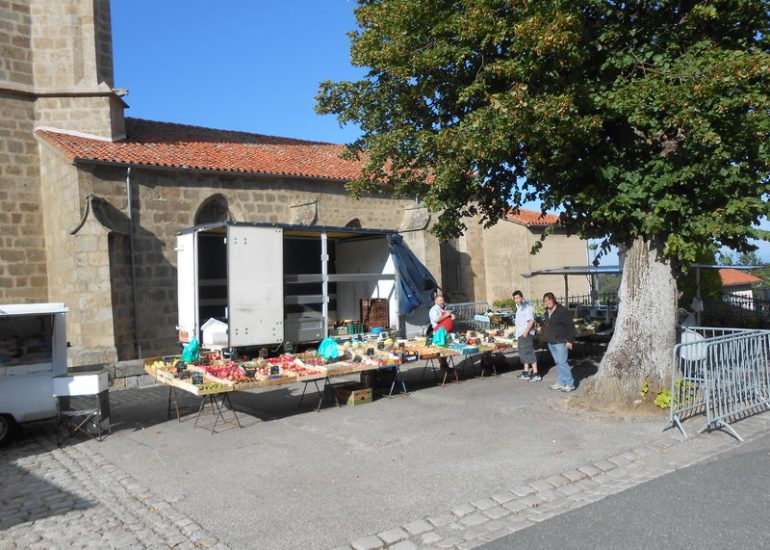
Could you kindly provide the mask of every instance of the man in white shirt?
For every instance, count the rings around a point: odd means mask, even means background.
[[[523,294],[519,289],[513,292],[514,300],[517,306],[515,320],[515,332],[518,342],[518,351],[520,360],[523,365],[524,370],[518,377],[524,380],[535,381],[543,380],[538,372],[537,361],[534,345],[535,325],[534,311],[531,305],[524,299]]]
[[[435,298],[434,306],[432,306],[429,312],[430,321],[434,332],[435,332],[442,327],[449,333],[453,332],[453,321],[455,317],[446,307],[444,296],[439,294]]]

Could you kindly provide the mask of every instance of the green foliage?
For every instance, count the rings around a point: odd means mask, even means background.
[[[700,269],[701,297],[704,300],[717,300],[721,297],[722,285],[721,278],[718,271],[714,269]],[[680,305],[687,307],[691,304],[692,300],[696,293],[696,274],[694,268],[684,273],[680,274],[677,278],[677,285],[682,294],[680,298]],[[696,256],[697,263],[708,265],[715,265],[714,255],[702,252]]]
[[[735,264],[735,260],[732,254],[728,253],[719,253],[717,260],[719,265],[731,266]]]
[[[645,381],[641,386],[639,394],[641,399],[645,399],[650,389],[649,384]]]
[[[660,408],[663,409],[669,408],[671,403],[671,392],[667,389],[663,389],[658,392],[654,402],[655,405]]]
[[[763,263],[756,252],[757,251],[750,251],[748,252],[744,252],[739,255],[736,261],[736,264],[742,266],[753,266],[762,265]]]
[[[599,289],[601,294],[610,294],[617,293],[620,287],[621,277],[619,274],[611,274],[606,273],[598,275],[599,281]]]
[[[499,308],[508,308],[515,312],[517,308],[514,298],[506,298],[508,299],[494,301],[492,306]]]
[[[366,165],[360,178],[348,184],[354,194],[381,190],[386,183],[404,195],[420,194],[430,210],[440,213],[433,231],[444,238],[464,232],[464,217],[479,214],[486,226],[498,221],[509,207],[540,199],[544,210],[562,209],[561,224],[571,233],[600,240],[602,251],[611,245],[628,246],[638,235],[647,239],[676,264],[694,262],[700,253],[726,246],[742,252],[754,249],[748,238],[767,238],[767,233],[751,227],[770,212],[766,199],[770,187],[770,0],[737,0],[636,2],[547,0],[360,0],[356,13],[359,29],[352,33],[351,62],[370,70],[359,82],[322,82],[316,104],[320,113],[335,114],[341,124],[358,123],[363,135],[349,148],[348,157],[360,156]]]

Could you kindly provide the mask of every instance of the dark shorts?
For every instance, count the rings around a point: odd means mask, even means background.
[[[537,362],[537,359],[534,347],[534,336],[528,335],[526,336],[520,336],[518,339],[518,351],[521,363],[526,364],[532,364]]]

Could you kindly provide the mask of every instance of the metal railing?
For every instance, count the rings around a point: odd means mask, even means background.
[[[490,308],[488,302],[468,302],[464,303],[457,303],[449,304],[448,308],[453,311],[456,318],[454,322],[454,328],[455,332],[464,332],[469,330],[476,331],[480,331],[487,330],[491,328],[497,328],[496,324],[491,322],[491,319],[486,315]]]
[[[591,295],[570,295],[567,300],[563,297],[559,299],[560,303],[567,305],[572,309],[579,307],[605,306],[614,307],[618,305],[618,296],[617,292],[607,292],[598,294],[595,301]]]
[[[732,294],[724,294],[721,298],[722,302],[729,305],[742,310],[764,316],[770,316],[770,302],[753,298],[754,297],[743,296]]]
[[[673,353],[673,368],[670,395],[670,413],[668,427],[676,425],[687,438],[687,433],[682,424],[683,420],[705,413],[706,423],[698,432],[722,427],[738,439],[743,440],[730,424],[746,414],[768,409],[770,405],[770,331],[760,330],[700,327],[690,327],[683,332],[681,342],[675,346]]]

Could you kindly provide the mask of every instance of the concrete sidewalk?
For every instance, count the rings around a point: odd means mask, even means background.
[[[357,407],[326,408],[319,413],[309,411],[314,399],[297,408],[301,386],[236,394],[233,399],[244,427],[213,434],[193,427],[191,418],[166,420],[167,388],[156,386],[111,394],[116,432],[102,443],[85,442],[57,451],[85,470],[97,470],[106,489],[112,476],[129,493],[126,502],[144,504],[148,510],[130,509],[131,517],[148,523],[152,529],[129,528],[140,545],[216,546],[235,548],[362,548],[470,548],[617,491],[713,452],[720,445],[736,445],[723,434],[708,434],[681,445],[678,431],[661,432],[666,415],[625,418],[569,407],[569,395],[548,390],[556,372],[548,373],[540,383],[521,381],[517,369],[495,377],[469,380],[443,388],[427,386],[409,394]],[[578,379],[592,373],[596,366],[589,359],[577,365]],[[419,387],[420,368],[407,372],[409,389]],[[98,511],[103,500],[95,486],[89,497]],[[18,520],[14,530],[23,535],[27,525]],[[190,396],[184,402],[191,407],[198,401]],[[115,516],[122,516],[111,495]],[[651,459],[656,468],[644,470]]]

